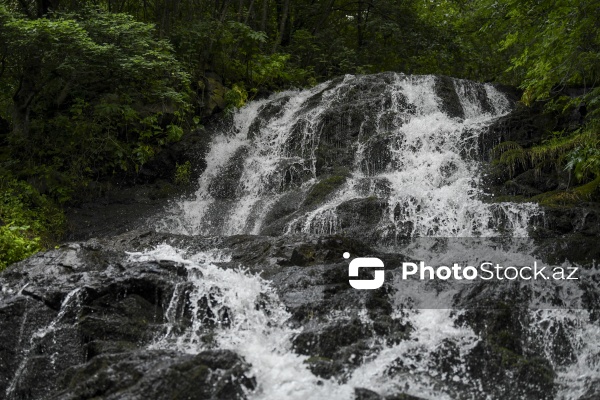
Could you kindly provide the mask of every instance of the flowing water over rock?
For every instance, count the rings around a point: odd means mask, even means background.
[[[482,183],[489,147],[498,141],[489,125],[512,110],[510,99],[493,86],[442,77],[390,74],[348,76],[302,91],[283,92],[245,106],[215,133],[195,195],[169,204],[166,211],[148,222],[149,229],[72,244],[35,256],[0,274],[0,391],[6,399],[175,399],[202,398],[305,399],[594,399],[600,395],[600,306],[597,237],[548,238],[543,209],[531,203],[495,202]],[[583,280],[567,285],[550,282],[422,281],[402,278],[402,263],[422,260],[438,267],[453,262],[474,265],[487,261],[507,265],[579,266]],[[385,283],[377,290],[357,290],[349,286],[347,252],[353,257],[378,257],[385,265]],[[373,274],[362,270],[360,277],[368,280]]]
[[[485,203],[481,200],[480,180],[482,149],[481,137],[491,120],[510,111],[510,102],[494,86],[430,76],[410,76],[388,74],[368,77],[347,76],[303,92],[284,92],[265,100],[252,103],[235,115],[231,128],[215,138],[195,198],[175,205],[173,219],[167,223],[168,230],[179,233],[208,235],[305,233],[326,234],[357,232],[360,225],[369,225],[370,238],[380,243],[393,241],[399,236],[491,236],[505,230],[516,236],[526,236],[530,220],[541,212],[533,204]],[[356,221],[357,214],[364,221]]]

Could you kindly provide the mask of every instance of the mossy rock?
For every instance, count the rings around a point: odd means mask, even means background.
[[[574,205],[584,202],[600,202],[600,177],[597,177],[596,179],[583,185],[568,190],[558,191],[552,191],[543,193],[530,199],[546,207],[552,207]]]
[[[341,175],[336,175],[323,179],[313,186],[307,195],[302,206],[309,207],[317,205],[323,203],[328,197],[345,183],[347,179],[347,174]]]

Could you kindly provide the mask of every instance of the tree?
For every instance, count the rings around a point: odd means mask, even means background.
[[[12,131],[9,137],[11,148],[25,162],[20,171],[38,175],[40,168],[69,175],[64,181],[74,180],[84,181],[88,178],[140,166],[167,142],[178,139],[182,133],[183,116],[188,106],[188,76],[176,59],[169,42],[154,38],[154,26],[134,21],[133,17],[123,14],[112,14],[99,10],[85,9],[75,14],[51,13],[44,18],[30,19],[9,13],[5,7],[0,7],[0,34],[5,39],[2,51],[2,68],[0,77],[2,116],[12,121]]]
[[[600,25],[600,1],[580,0],[545,1],[539,0],[518,1],[514,0],[506,3],[505,12],[508,28],[501,43],[501,49],[514,52],[510,68],[520,79],[520,86],[524,91],[523,100],[527,105],[537,100],[545,100],[547,110],[569,113],[576,107],[586,115],[583,126],[571,132],[558,132],[543,145],[532,149],[533,160],[549,160],[558,165],[563,165],[572,170],[581,182],[596,178],[596,185],[600,184],[600,86]]]

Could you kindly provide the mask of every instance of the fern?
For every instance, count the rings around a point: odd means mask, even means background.
[[[510,141],[506,141],[494,147],[491,152],[492,158],[495,159],[495,163],[505,166],[508,168],[510,176],[513,177],[518,167],[526,168],[527,164],[526,150],[521,147],[518,143]]]
[[[584,181],[592,179],[596,176],[600,176],[600,140],[596,123],[592,123],[569,134],[562,132],[554,132],[552,137],[540,144],[527,149],[522,148],[518,143],[511,141],[501,143],[492,149],[491,156],[495,163],[507,167],[511,178],[515,175],[518,167],[527,168],[533,168],[539,173],[543,167],[554,165],[573,172],[579,181]]]

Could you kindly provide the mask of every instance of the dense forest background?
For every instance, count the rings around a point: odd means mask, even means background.
[[[506,142],[497,153],[497,163],[545,165],[570,171],[580,187],[597,188],[600,177],[599,103],[600,51],[600,1],[572,0],[403,0],[94,0],[0,0],[0,269],[60,240],[65,228],[64,205],[80,201],[88,195],[90,183],[135,176],[142,166],[186,133],[195,132],[209,115],[242,106],[245,102],[273,91],[310,86],[339,75],[395,71],[411,74],[442,74],[460,78],[503,83],[521,88],[523,107],[537,106],[554,115],[568,115],[577,109],[583,120],[567,129],[549,130],[546,141],[528,149]],[[190,165],[179,166],[174,181],[184,181]]]

